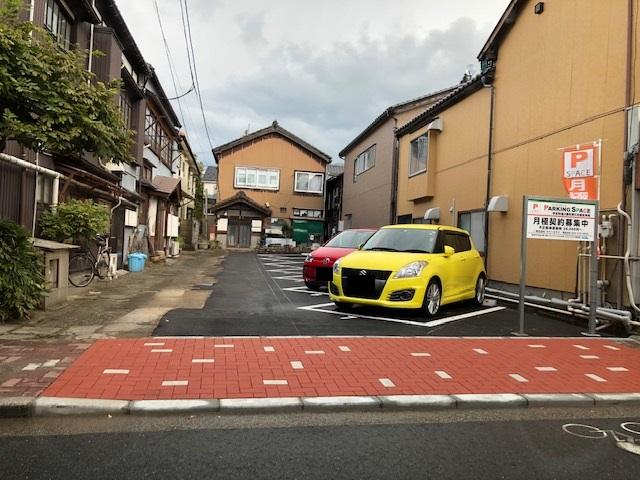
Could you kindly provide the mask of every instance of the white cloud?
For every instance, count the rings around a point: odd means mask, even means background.
[[[279,0],[266,3],[255,0],[189,0],[189,6],[193,39],[207,122],[216,146],[241,136],[248,127],[253,130],[265,127],[275,119],[283,126],[337,159],[337,152],[389,105],[446,87],[459,81],[467,64],[472,63],[508,0],[461,0],[454,2],[415,0],[327,0],[320,2],[301,0]],[[154,65],[169,96],[174,93],[158,27],[150,2],[120,2],[119,6],[145,58]],[[191,83],[178,2],[158,1],[180,82],[179,90],[186,91]],[[186,125],[192,145],[206,163],[212,162],[197,99],[192,93],[182,101]]]

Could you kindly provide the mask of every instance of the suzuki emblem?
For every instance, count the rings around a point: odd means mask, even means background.
[[[367,271],[365,270],[360,270],[359,272],[359,276],[360,275],[362,276],[367,274]]]

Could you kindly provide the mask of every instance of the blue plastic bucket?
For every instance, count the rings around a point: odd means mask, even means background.
[[[128,255],[128,266],[130,272],[139,272],[143,271],[146,259],[146,255],[142,253],[133,253]]]

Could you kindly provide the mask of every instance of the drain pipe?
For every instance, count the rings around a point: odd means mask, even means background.
[[[629,300],[631,305],[635,312],[640,313],[640,308],[636,305],[631,282],[631,276],[629,260],[630,252],[630,242],[626,242],[626,248],[624,258],[624,272]],[[617,210],[619,214],[625,217],[627,223],[628,237],[630,240],[633,226],[630,216],[622,209],[622,203],[617,204]]]

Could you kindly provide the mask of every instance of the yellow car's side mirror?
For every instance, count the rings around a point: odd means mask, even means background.
[[[453,247],[446,245],[444,247],[444,255],[446,256],[450,256],[454,254],[455,253],[455,249]]]

